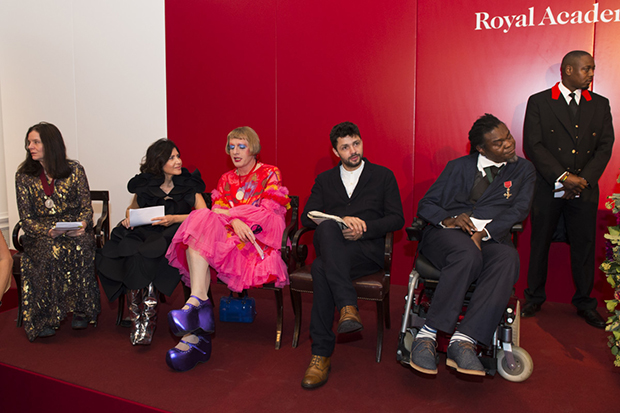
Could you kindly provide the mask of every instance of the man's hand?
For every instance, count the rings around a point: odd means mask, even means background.
[[[573,199],[580,194],[582,190],[586,188],[588,184],[585,179],[573,174],[568,174],[566,178],[562,183],[563,187],[554,192],[564,191],[562,198],[565,199]]]
[[[348,228],[343,229],[343,235],[345,239],[355,241],[361,238],[367,229],[366,222],[356,217],[351,217],[347,216],[342,219],[347,224]]]
[[[351,229],[346,228],[342,230],[343,235],[345,239],[353,241],[356,241],[362,237],[363,233],[359,233],[357,234]]]
[[[479,231],[474,233],[471,237],[471,239],[476,245],[479,250],[481,250],[481,244],[482,240],[486,235],[486,231],[482,230],[484,231]]]
[[[460,227],[462,230],[470,235],[477,231],[468,214],[466,213],[462,213],[455,218],[450,217],[443,220],[442,223],[446,228]]]
[[[239,219],[236,218],[230,221],[230,225],[232,226],[235,233],[243,243],[251,242],[255,242],[255,236],[253,232],[249,226],[245,223]]]

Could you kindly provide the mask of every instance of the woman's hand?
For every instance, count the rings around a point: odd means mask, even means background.
[[[48,236],[55,238],[65,233],[65,231],[52,228],[48,232]]]
[[[85,220],[80,223],[82,224],[82,228],[76,230],[66,231],[66,235],[71,237],[75,237],[80,236],[85,234],[86,224]]]
[[[151,221],[153,221],[152,225],[155,226],[155,225],[159,225],[167,227],[173,224],[177,223],[177,216],[175,215],[164,215],[166,216],[152,218]]]
[[[125,228],[129,229],[130,227],[130,222],[129,218],[125,218],[122,222],[121,220],[121,226],[122,224]],[[133,227],[130,228],[133,229]]]
[[[235,233],[240,239],[243,242],[255,242],[255,237],[253,232],[249,226],[239,219],[236,218],[230,221],[230,225],[232,226]]]

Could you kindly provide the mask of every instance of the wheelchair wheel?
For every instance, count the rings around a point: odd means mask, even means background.
[[[505,379],[512,382],[522,382],[529,378],[533,371],[533,361],[528,352],[520,347],[515,345],[511,347],[513,355],[516,365],[515,369],[510,369],[505,357],[505,353],[502,349],[498,350],[497,357],[497,369],[500,375]]]

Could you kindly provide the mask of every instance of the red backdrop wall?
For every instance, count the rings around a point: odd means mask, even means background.
[[[553,85],[559,78],[559,63],[564,53],[577,48],[593,52],[597,67],[593,90],[611,99],[614,118],[618,119],[619,92],[612,87],[620,75],[620,60],[617,56],[620,22],[569,24],[558,24],[557,13],[593,10],[591,0],[551,1],[535,7],[525,0],[508,3],[475,0],[466,3],[425,0],[396,0],[384,3],[366,0],[317,0],[309,3],[290,0],[253,1],[249,0],[188,0],[181,2],[166,2],[166,36],[169,137],[179,144],[185,164],[200,168],[208,188],[214,187],[220,174],[233,167],[223,150],[227,133],[237,126],[250,125],[259,133],[263,147],[261,160],[281,167],[285,185],[305,203],[317,174],[337,164],[327,137],[332,126],[347,119],[360,125],[366,156],[373,162],[391,167],[398,181],[407,223],[411,222],[418,202],[449,160],[467,153],[467,133],[475,118],[488,111],[505,121],[518,141],[520,155],[523,118],[528,96]],[[573,292],[566,245],[552,246],[548,299],[568,303]],[[396,236],[393,283],[406,284],[413,260],[413,246],[400,231]],[[517,289],[520,295],[525,285],[529,251],[529,227],[526,222],[526,231],[519,241],[522,269]],[[620,161],[613,159],[601,181],[602,198],[613,191]],[[602,261],[604,252],[602,235],[611,217],[600,204],[598,262]],[[512,26],[504,33],[507,23],[500,16],[514,16],[527,15],[527,27]],[[610,294],[601,272],[594,283],[597,297]],[[620,8],[615,1],[600,2],[598,11]],[[488,13],[487,28],[476,20],[476,13]],[[542,19],[548,6],[557,24]]]

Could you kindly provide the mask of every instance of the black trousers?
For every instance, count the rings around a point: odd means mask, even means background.
[[[435,266],[441,271],[440,280],[433,297],[427,317],[426,324],[435,329],[450,333],[454,331],[461,311],[466,292],[475,280],[477,283],[463,319],[458,327],[458,331],[488,346],[505,310],[513,288],[519,276],[519,256],[512,244],[501,244],[491,240],[482,243],[482,250],[478,249],[468,234],[459,229],[445,229],[429,226],[424,231],[420,252]]]
[[[312,354],[327,357],[331,356],[335,346],[336,336],[333,331],[334,311],[348,305],[357,305],[357,295],[351,280],[379,271],[382,267],[363,254],[358,241],[349,241],[345,239],[339,226],[335,221],[328,220],[320,224],[315,231],[313,242],[318,257],[312,262],[311,272],[313,280],[313,304],[311,317],[310,330],[312,341]]]
[[[571,269],[576,290],[571,303],[581,310],[595,309],[598,301],[590,296],[593,288],[595,268],[595,249],[596,227],[599,193],[598,187],[585,189],[577,199],[567,200],[553,197],[552,188],[548,183],[538,176],[531,213],[531,222],[532,226],[530,260],[528,272],[528,287],[525,291],[526,302],[541,304],[546,300],[545,286],[547,278],[548,264],[548,256],[552,237],[556,229],[561,213],[564,217],[567,235],[570,246]]]

